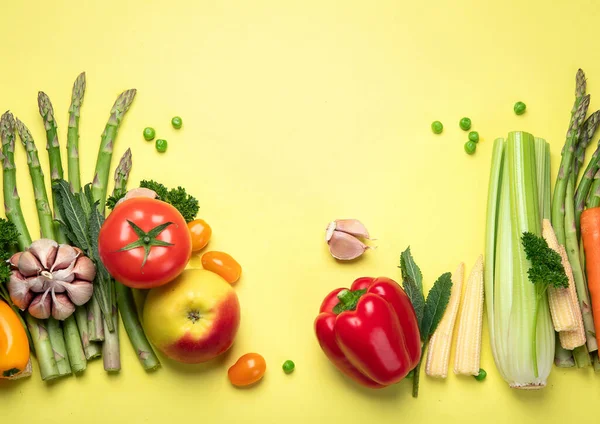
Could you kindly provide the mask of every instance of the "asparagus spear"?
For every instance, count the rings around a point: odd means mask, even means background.
[[[101,342],[105,340],[105,336],[104,329],[102,322],[102,313],[99,302],[96,296],[93,296],[91,300],[86,304],[89,336],[89,340],[93,342]]]
[[[40,163],[37,149],[32,136],[28,128],[17,118],[16,121],[16,126],[19,136],[27,154],[27,160],[32,181],[41,233],[42,237],[53,239],[55,238],[54,229],[54,224],[45,185],[43,172]]]
[[[28,313],[25,315],[28,328],[34,343],[36,356],[39,364],[42,380],[49,380],[54,379],[60,376],[55,358],[55,354],[49,336],[46,322],[36,319]]]
[[[586,201],[586,208],[600,207],[600,168],[596,173]]]
[[[116,304],[112,305],[112,314],[108,317],[104,316],[103,323],[104,326],[105,340],[102,346],[102,353],[104,365],[104,369],[109,372],[119,372],[121,368],[119,335],[118,320],[118,310]],[[111,319],[114,327],[114,331],[109,331],[107,320]],[[114,284],[110,287],[113,292],[113,298],[115,297],[114,290]]]
[[[44,125],[46,133],[47,143],[47,149],[49,157],[51,183],[63,178],[63,170],[57,131],[57,127],[52,104],[49,98],[45,93],[40,91],[38,94],[38,102],[39,112],[44,121]],[[54,231],[56,239],[60,243],[67,243],[67,239],[58,222],[54,222]],[[61,220],[60,213],[56,205],[56,202],[53,196],[53,209],[55,218]]]
[[[577,188],[575,198],[575,220],[577,228],[577,232],[579,235],[580,216],[584,209],[587,198],[595,175],[600,167],[600,141],[597,148],[593,154],[585,170]],[[600,124],[600,111],[596,111],[587,119],[583,126],[580,142],[577,151],[576,167],[580,167],[583,163],[585,158],[585,148],[581,149],[581,144],[589,144]],[[579,174],[575,171],[575,175]]]
[[[86,308],[83,306],[77,308],[74,314],[80,338],[81,339],[85,357],[88,360],[96,358],[101,355],[101,346],[94,342],[90,341],[89,336],[88,328],[87,313]]]
[[[138,316],[135,302],[133,296],[132,290],[118,282],[115,282],[118,306],[123,322],[125,328],[137,356],[145,370],[154,370],[162,366],[159,361],[146,337]],[[130,171],[132,166],[131,153],[129,148],[122,157],[114,175],[115,184],[113,194],[115,196],[119,193],[125,193]]]
[[[50,340],[54,353],[55,360],[57,365],[60,376],[72,375],[72,372],[65,343],[63,330],[60,325],[59,321],[51,317],[47,320],[48,324],[47,328]]]
[[[79,126],[80,110],[84,95],[86,86],[85,71],[78,76],[73,85],[71,103],[69,110],[69,120],[67,138],[68,164],[68,175],[71,186],[74,193],[78,193],[81,189],[80,169],[79,158]]]
[[[581,132],[575,154],[575,159],[574,170],[575,180],[577,181],[579,174],[585,160],[585,156],[586,150],[594,136],[600,122],[600,111],[596,111],[589,116],[584,122],[581,128]]]
[[[26,249],[31,243],[31,238],[25,220],[23,216],[16,184],[16,169],[14,160],[15,136],[15,123],[13,115],[7,110],[0,119],[0,135],[2,143],[2,153],[1,157],[3,170],[3,187],[4,203],[7,219],[15,225],[19,233],[18,242],[20,250]]]
[[[586,114],[590,99],[589,95],[585,95],[580,103],[573,117],[567,134],[555,187],[552,206],[552,224],[555,229],[559,244],[565,245],[565,207],[564,203],[566,196],[567,187],[572,169],[575,149],[580,132],[580,129]]]
[[[103,132],[97,160],[94,178],[92,185],[92,191],[94,200],[99,202],[99,210],[103,213],[105,205],[110,166],[113,150],[113,146],[121,123],[134,98],[136,93],[136,89],[131,89],[123,92],[117,99],[111,110],[111,114]]]
[[[112,292],[111,317],[104,316],[103,324],[104,328],[105,340],[103,346],[103,351],[104,367],[106,371],[113,372],[117,372],[121,369],[120,356],[120,348],[118,328],[118,312],[116,295],[115,290],[115,282],[111,278],[109,288]],[[132,164],[130,148],[128,149],[121,159],[115,171],[114,177],[115,183],[114,191],[126,190],[126,186],[131,168]],[[114,331],[110,332],[107,323],[107,319],[111,319],[114,326]]]

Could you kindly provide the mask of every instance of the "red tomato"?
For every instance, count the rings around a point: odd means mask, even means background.
[[[191,236],[185,221],[181,214],[172,206],[159,200],[143,197],[135,197],[127,200],[118,205],[107,218],[99,233],[98,244],[99,253],[103,263],[109,272],[116,280],[129,287],[146,289],[161,286],[176,278],[184,269],[191,256]]]

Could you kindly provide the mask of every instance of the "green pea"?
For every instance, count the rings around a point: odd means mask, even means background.
[[[474,378],[478,381],[482,381],[486,378],[487,374],[487,372],[483,369],[480,368],[479,371],[478,375],[474,376]]]
[[[154,139],[156,134],[155,130],[154,129],[150,127],[146,127],[143,131],[143,136],[146,141],[150,141]]]
[[[171,121],[172,126],[176,129],[180,129],[182,126],[182,121],[181,117],[177,116],[175,117],[173,117]]]
[[[471,127],[472,123],[470,118],[466,117],[465,117],[461,119],[459,123],[460,128],[464,130],[464,131],[468,131]]]
[[[472,141],[469,141],[465,143],[464,148],[466,153],[470,155],[474,154],[476,150],[477,145],[476,143]]]
[[[474,141],[472,142],[478,143],[479,139],[479,135],[478,132],[474,131],[470,131],[472,132],[469,132],[468,137],[469,141]]]
[[[168,144],[166,140],[162,139],[157,139],[155,145],[157,151],[163,153],[167,150]]]
[[[520,101],[518,102],[516,102],[514,106],[514,110],[515,114],[520,115],[524,114],[526,110],[526,104]]]
[[[283,364],[282,367],[283,371],[287,374],[289,374],[293,372],[295,368],[295,364],[294,362],[290,360],[286,360]]]
[[[441,134],[443,130],[443,124],[439,121],[435,121],[431,124],[431,128],[434,134]]]

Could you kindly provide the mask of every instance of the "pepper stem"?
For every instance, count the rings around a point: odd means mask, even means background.
[[[358,302],[362,295],[366,294],[366,289],[357,290],[353,291],[345,289],[340,291],[337,296],[340,301],[333,309],[334,314],[339,314],[345,311],[351,311],[355,310]]]

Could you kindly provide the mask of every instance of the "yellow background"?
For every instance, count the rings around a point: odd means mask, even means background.
[[[600,107],[600,58],[597,40],[600,9],[594,1],[505,1],[494,4],[476,1],[247,1],[54,0],[2,2],[0,28],[0,110],[10,109],[29,125],[43,153],[44,133],[36,102],[37,90],[45,90],[53,101],[64,146],[72,82],[85,69],[88,82],[81,118],[81,149],[84,180],[91,180],[101,133],[115,98],[124,89],[135,87],[139,93],[119,133],[115,157],[131,146],[134,159],[133,181],[153,177],[169,185],[182,184],[200,199],[201,214],[214,228],[210,249],[226,250],[241,262],[245,272],[237,287],[242,307],[242,323],[237,341],[228,355],[206,366],[183,366],[164,360],[162,370],[147,375],[139,365],[122,330],[122,372],[117,376],[106,375],[99,360],[90,365],[84,376],[45,384],[36,376],[21,382],[0,382],[1,421],[14,423],[219,422],[243,423],[368,422],[404,423],[530,420],[590,420],[600,392],[600,378],[590,370],[553,370],[546,390],[526,393],[509,390],[494,368],[485,332],[482,364],[490,376],[482,383],[450,375],[445,382],[422,377],[421,398],[412,400],[408,381],[381,391],[363,390],[339,375],[319,349],[311,326],[322,298],[331,290],[364,275],[399,277],[398,255],[409,244],[429,286],[436,277],[465,260],[468,272],[483,247],[485,204],[492,140],[514,129],[527,130],[552,142],[554,171],[568,122],[578,66],[588,74],[593,109]],[[344,217],[358,218],[366,224],[379,246],[354,264],[338,264],[328,255],[323,233],[329,220]],[[234,390],[227,381],[226,369],[239,355],[251,351],[263,353],[269,365],[264,381],[250,390]],[[23,151],[18,148],[19,186],[31,231],[37,234],[37,223]],[[474,157],[463,152],[466,134],[457,127],[461,116],[469,116],[482,138]],[[170,144],[163,156],[141,137],[144,126],[153,126]],[[296,361],[296,371],[287,377],[279,368],[286,358]],[[527,102],[527,113],[519,118],[511,110],[516,100]],[[429,125],[437,118],[446,125],[443,135],[432,135]],[[170,117],[180,114],[185,124],[179,132],[170,128]]]

